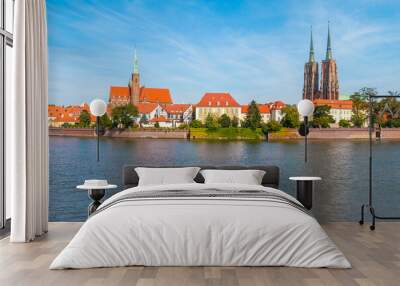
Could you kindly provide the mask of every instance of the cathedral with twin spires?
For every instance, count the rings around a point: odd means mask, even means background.
[[[309,59],[305,65],[304,72],[304,76],[303,99],[308,99],[312,101],[316,99],[337,100],[339,99],[339,86],[338,79],[336,62],[333,58],[332,53],[331,42],[330,29],[328,24],[328,34],[326,55],[325,60],[322,61],[321,66],[321,78],[319,83],[319,73],[318,62],[315,61],[314,53],[313,40],[312,29],[311,33]]]

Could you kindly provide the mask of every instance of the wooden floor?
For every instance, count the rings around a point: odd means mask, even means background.
[[[360,226],[356,223],[331,223],[323,226],[330,236],[344,253],[352,264],[353,268],[348,270],[332,269],[311,269],[280,267],[134,267],[91,269],[85,270],[48,270],[49,264],[68,242],[80,227],[81,223],[50,223],[50,229],[47,235],[29,244],[10,244],[7,237],[0,241],[0,285],[5,286],[30,285],[54,285],[58,286],[65,285],[71,286],[80,285],[165,285],[169,286],[190,285],[253,285],[257,286],[266,285],[382,285],[386,286],[395,285],[400,285],[400,222],[380,222],[375,232],[371,232],[367,225]]]

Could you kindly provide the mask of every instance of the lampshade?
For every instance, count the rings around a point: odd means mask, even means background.
[[[90,104],[90,112],[95,116],[101,116],[105,114],[106,112],[107,107],[106,103],[103,100],[99,99],[94,99]]]
[[[314,106],[313,102],[307,99],[303,99],[297,104],[297,108],[300,115],[305,116],[310,116],[314,111]]]

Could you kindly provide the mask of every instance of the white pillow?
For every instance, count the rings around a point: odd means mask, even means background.
[[[207,169],[200,172],[204,178],[206,184],[211,183],[231,183],[242,184],[257,185],[261,185],[264,176],[266,172],[261,170],[217,170]]]
[[[170,168],[156,168],[137,167],[135,170],[139,177],[138,186],[154,185],[177,184],[191,183],[195,183],[194,180],[200,169],[199,167]]]

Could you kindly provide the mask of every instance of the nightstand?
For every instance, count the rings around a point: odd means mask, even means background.
[[[290,177],[289,180],[296,181],[297,185],[296,196],[297,200],[303,204],[305,208],[309,210],[312,208],[313,198],[313,187],[314,181],[318,181],[323,180],[319,177],[315,177],[300,176],[296,177]]]
[[[93,201],[88,207],[88,216],[89,216],[94,212],[97,210],[97,209],[101,204],[100,200],[104,197],[106,190],[114,189],[117,188],[117,185],[108,184],[106,180],[85,180],[85,183],[82,185],[78,185],[76,188],[79,190],[87,190],[88,194],[88,195]]]

